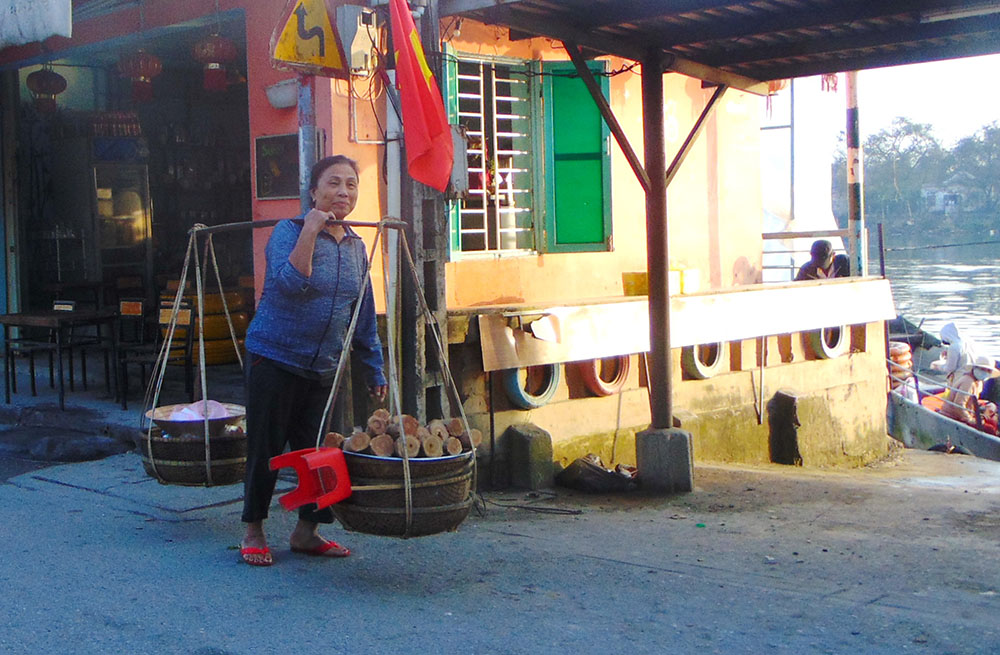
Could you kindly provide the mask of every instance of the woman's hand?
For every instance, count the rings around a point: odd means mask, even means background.
[[[303,228],[295,245],[288,257],[290,264],[306,278],[310,278],[312,274],[312,260],[317,237],[326,227],[328,219],[332,218],[332,214],[313,208],[305,215],[303,221]]]
[[[369,391],[371,396],[376,399],[380,401],[384,401],[387,393],[387,385],[374,385],[369,387]]]
[[[304,216],[304,228],[310,231],[314,234],[319,234],[327,225],[327,221],[334,218],[332,213],[323,211],[313,208]]]

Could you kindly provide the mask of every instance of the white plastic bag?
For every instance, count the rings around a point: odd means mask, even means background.
[[[229,414],[225,407],[217,401],[211,400],[205,401],[197,401],[188,405],[179,405],[173,409],[169,417],[170,421],[202,421],[205,417],[204,410],[207,402],[207,416],[209,419],[222,418],[227,418]]]

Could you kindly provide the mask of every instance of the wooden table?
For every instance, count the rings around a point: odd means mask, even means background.
[[[114,393],[118,393],[117,338],[117,331],[114,326],[118,316],[117,309],[82,309],[70,311],[46,310],[22,312],[0,315],[0,322],[3,326],[5,353],[5,402],[10,405],[11,371],[12,354],[10,346],[10,327],[28,327],[47,328],[54,331],[55,339],[55,353],[58,369],[58,392],[60,409],[65,409],[65,396],[62,353],[63,349],[63,333],[66,328],[91,325],[96,326],[99,336],[101,325],[108,325],[111,343],[111,356],[115,366],[114,381]]]

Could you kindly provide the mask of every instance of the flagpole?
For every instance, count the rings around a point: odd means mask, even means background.
[[[857,71],[848,71],[846,75],[847,115],[846,142],[847,147],[848,217],[848,228],[850,264],[850,275],[867,276],[867,248],[865,242],[865,230],[863,184],[863,150],[860,137],[859,123]]]
[[[402,128],[397,112],[398,103],[386,98],[386,156],[387,180],[386,189],[387,215],[403,219],[401,196],[402,154],[401,150]],[[396,361],[401,361],[400,342],[398,331],[400,314],[399,299],[399,234],[399,230],[388,230],[386,234],[386,245],[389,255],[383,266],[389,267],[387,278],[386,300],[387,316],[393,318],[387,339],[388,347],[396,350]],[[396,394],[390,394],[390,399],[394,399],[401,405],[389,407],[392,413],[402,412],[402,396],[401,389],[396,389]],[[388,70],[387,96],[394,92],[396,70]]]

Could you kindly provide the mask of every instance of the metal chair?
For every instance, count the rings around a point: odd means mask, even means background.
[[[69,334],[64,342],[64,346],[69,354],[69,370],[70,376],[69,381],[71,391],[74,387],[73,351],[79,352],[82,384],[84,390],[88,390],[87,357],[91,352],[96,352],[102,355],[104,364],[105,382],[108,393],[111,393],[110,360],[112,349],[111,341],[114,337],[110,332],[106,338],[101,335],[100,327],[96,326],[93,333],[78,333],[75,328],[71,328]],[[64,308],[72,301],[55,301],[54,306],[61,303]]]
[[[55,344],[37,339],[22,336],[9,338],[7,344],[8,352],[11,357],[22,357],[27,359],[29,364],[30,386],[32,396],[37,396],[35,377],[35,355],[41,353],[48,354],[49,378],[50,388],[55,388],[54,378],[53,355],[55,351]],[[10,387],[12,392],[17,393],[17,373],[16,366],[12,358]]]
[[[98,333],[95,338],[85,341],[80,348],[84,389],[87,389],[86,358],[89,353],[96,352],[102,355],[104,362],[105,383],[107,392],[111,394],[111,359],[113,351],[112,339],[117,339],[119,358],[114,364],[117,372],[122,351],[137,348],[151,350],[153,345],[147,338],[148,329],[144,298],[124,298],[118,301],[118,315],[115,323],[114,334],[105,339]]]
[[[54,367],[54,355],[56,348],[55,330],[49,330],[46,338],[40,338],[36,336],[9,338],[8,348],[12,357],[24,357],[28,359],[30,380],[31,396],[37,396],[37,391],[35,379],[35,354],[45,353],[48,357],[49,377],[50,388],[55,388]],[[71,300],[54,300],[51,308],[55,311],[75,311],[77,302]],[[69,361],[70,389],[73,390],[73,368],[72,347],[72,337],[64,345]],[[16,366],[12,365],[10,385],[11,391],[16,393],[17,389],[16,380]]]
[[[144,381],[146,377],[145,368],[151,358],[155,363],[155,357],[157,352],[155,339],[148,338],[146,303],[144,298],[121,298],[118,304],[118,361],[116,365],[120,369],[123,363],[134,363],[140,366],[140,380]],[[122,379],[123,393],[127,390],[126,380]]]

